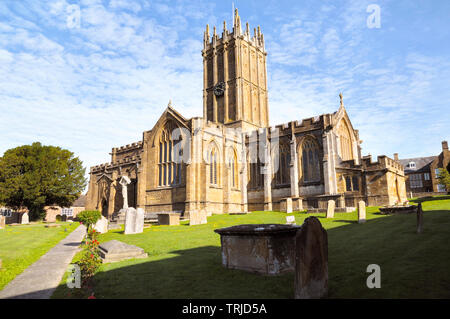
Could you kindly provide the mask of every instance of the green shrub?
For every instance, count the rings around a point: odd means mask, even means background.
[[[88,228],[88,232],[92,227],[101,217],[102,216],[100,212],[98,211],[82,211],[77,215],[77,219]]]
[[[56,219],[57,222],[61,222],[62,220],[62,216],[60,215],[56,215],[55,219]]]

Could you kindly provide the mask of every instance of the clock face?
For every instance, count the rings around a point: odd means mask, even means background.
[[[220,95],[221,97],[224,93],[225,87],[225,83],[221,82],[217,83],[214,87],[214,94],[219,97]]]

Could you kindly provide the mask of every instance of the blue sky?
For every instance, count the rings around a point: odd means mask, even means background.
[[[79,156],[87,167],[109,161],[111,148],[140,140],[143,131],[151,129],[171,98],[174,107],[186,117],[202,116],[202,43],[205,24],[216,25],[220,34],[225,19],[230,29],[232,24],[232,1],[60,0],[38,1],[0,0],[0,156],[7,149],[36,141],[68,148]],[[274,125],[334,111],[339,107],[339,92],[343,92],[345,105],[354,127],[360,131],[364,155],[389,155],[398,152],[401,158],[435,155],[440,152],[442,140],[450,140],[450,1],[288,1],[238,0],[233,3],[238,8],[243,25],[247,20],[252,28],[261,25],[268,53],[270,124]],[[372,13],[365,11],[370,3],[380,6],[381,28],[368,28],[366,19]],[[72,13],[70,4],[80,7],[80,27],[67,22]]]

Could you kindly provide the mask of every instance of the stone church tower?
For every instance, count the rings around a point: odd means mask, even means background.
[[[241,127],[244,131],[269,126],[266,59],[267,54],[264,48],[264,38],[259,25],[252,36],[247,22],[245,32],[242,31],[240,18],[236,9],[234,19],[234,24],[232,32],[228,31],[224,21],[222,36],[218,35],[215,26],[211,38],[208,24],[204,33],[203,66],[204,73],[203,98],[204,118],[209,121],[221,123],[231,127]]]

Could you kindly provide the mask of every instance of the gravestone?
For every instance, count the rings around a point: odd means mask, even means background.
[[[296,238],[295,275],[295,299],[313,299],[325,297],[328,292],[328,245],[327,232],[322,226],[320,222],[315,216],[306,218],[301,228],[297,231]]]
[[[135,258],[147,258],[148,254],[141,248],[133,245],[129,245],[117,240],[113,240],[103,243],[99,246],[99,254],[101,258],[103,263],[112,262],[116,262],[128,259]]]
[[[422,205],[420,202],[417,209],[417,232],[418,234],[422,233],[423,227],[423,214]]]
[[[335,201],[333,200],[329,200],[328,203],[327,209],[326,218],[334,218],[335,208]]]
[[[206,224],[207,222],[207,214],[205,210],[203,210],[199,211],[191,212],[189,218],[190,218],[189,223],[189,225],[195,225]]]
[[[291,216],[293,215],[290,216],[286,216],[286,224],[295,225],[295,216]]]
[[[126,209],[125,220],[125,229],[124,233],[127,234],[134,234],[141,233],[143,232],[144,218],[144,212],[142,208],[140,208],[137,210],[134,208],[128,208]]]
[[[366,221],[366,209],[365,202],[363,201],[359,201],[358,204],[358,223],[365,223]]]
[[[29,224],[29,217],[28,213],[25,213],[22,215],[21,224]]]
[[[108,220],[103,216],[98,220],[94,226],[94,229],[98,232],[103,234],[108,232]]]
[[[0,215],[0,229],[1,229],[5,228],[6,222],[6,217],[2,215]]]

